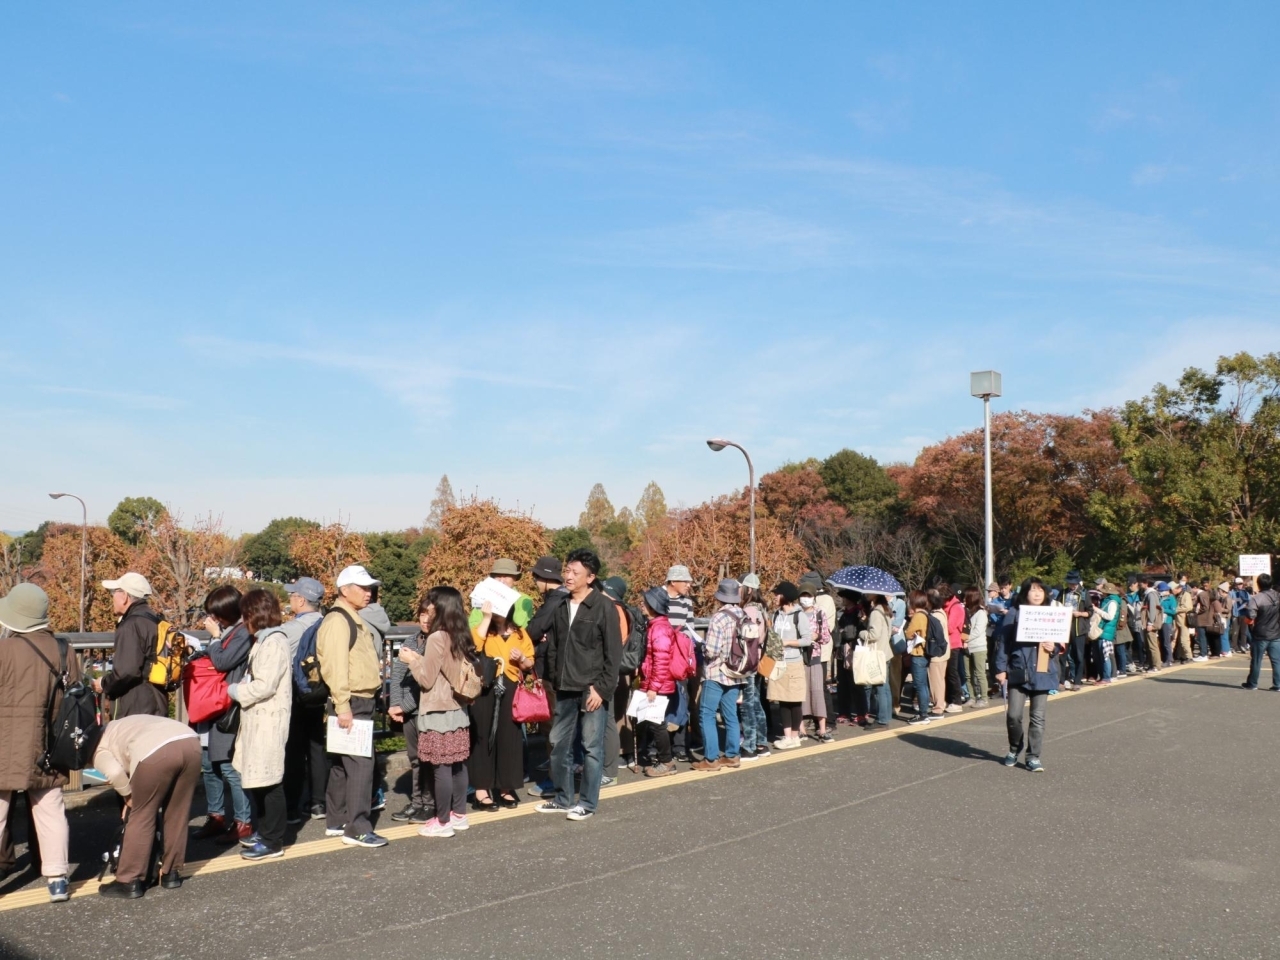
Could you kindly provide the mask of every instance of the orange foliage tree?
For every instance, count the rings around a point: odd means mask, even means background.
[[[434,585],[452,585],[466,596],[477,583],[488,575],[496,558],[507,557],[519,563],[524,573],[515,586],[522,592],[534,596],[536,592],[529,571],[538,557],[552,552],[546,527],[530,516],[502,509],[495,501],[473,497],[445,509],[440,521],[440,536],[422,560],[419,588],[421,594]]]
[[[669,565],[679,563],[688,566],[694,582],[691,593],[698,613],[707,613],[714,607],[713,594],[722,575],[740,579],[748,572],[750,556],[749,514],[746,496],[740,495],[717,498],[692,508],[673,511],[664,523],[646,528],[639,544],[626,557],[632,594],[637,595],[649,586],[664,582]],[[810,564],[802,543],[776,519],[766,514],[757,518],[757,572],[766,591],[782,579],[795,580]]]
[[[59,525],[50,529],[46,537],[40,564],[30,578],[45,590],[50,599],[50,623],[56,631],[76,631],[79,625],[80,573],[82,542],[81,528],[77,525]],[[134,556],[130,547],[106,527],[88,527],[88,567],[85,586],[87,601],[85,620],[86,631],[113,632],[116,623],[109,593],[100,586],[103,580],[116,578],[133,567]]]
[[[180,626],[194,626],[198,620],[205,596],[215,587],[238,578],[239,543],[223,532],[221,518],[210,515],[196,520],[191,529],[183,528],[181,514],[165,512],[146,528],[138,548],[136,569],[147,577],[153,589],[152,605],[161,615]]]
[[[326,592],[325,604],[332,603],[337,595],[334,585],[338,573],[348,565],[369,563],[370,555],[367,543],[361,535],[350,531],[345,523],[335,523],[320,527],[300,531],[293,536],[289,546],[289,554],[298,569],[300,575],[312,577],[324,584]]]
[[[1086,412],[1082,417],[1023,412],[997,414],[992,420],[992,478],[997,561],[1008,564],[1021,557],[1042,565],[1060,551],[1073,558],[1090,552],[1097,528],[1091,516],[1093,500],[1103,494],[1122,496],[1133,490],[1134,483],[1111,436],[1114,417],[1108,412]],[[913,466],[890,469],[909,504],[908,513],[942,538],[943,547],[962,570],[976,580],[981,577],[983,533],[983,431],[975,430],[923,449]]]

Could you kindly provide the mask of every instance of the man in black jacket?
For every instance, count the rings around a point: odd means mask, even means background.
[[[104,694],[113,704],[111,720],[141,714],[168,716],[168,698],[164,688],[149,682],[150,669],[155,662],[160,617],[150,608],[147,599],[153,592],[146,578],[135,572],[128,572],[116,580],[105,580],[102,584],[112,595],[113,610],[120,618],[117,624],[111,669],[93,684],[95,691]]]
[[[554,691],[556,701],[551,734],[551,770],[556,796],[537,807],[538,812],[565,814],[569,820],[581,821],[592,817],[597,806],[603,773],[606,725],[612,716],[605,706],[618,681],[621,652],[621,632],[614,604],[594,587],[601,561],[591,550],[581,549],[569,553],[563,569],[564,584],[569,596],[558,606],[547,634],[546,679]],[[580,725],[585,756],[579,801],[574,805],[573,742]]]

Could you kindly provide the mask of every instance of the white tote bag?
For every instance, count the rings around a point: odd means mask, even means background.
[[[886,680],[885,664],[878,650],[865,644],[859,644],[854,648],[852,670],[855,684],[866,686],[881,686]]]

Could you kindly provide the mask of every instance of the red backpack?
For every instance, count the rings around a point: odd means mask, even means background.
[[[216,719],[224,714],[231,705],[226,676],[215,668],[208,656],[200,656],[191,660],[183,667],[182,686],[189,722],[193,724]]]
[[[671,678],[676,681],[683,681],[695,675],[697,668],[697,663],[692,639],[685,630],[676,630],[674,634],[674,641],[671,648],[669,671]]]

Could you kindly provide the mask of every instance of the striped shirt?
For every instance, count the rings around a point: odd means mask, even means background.
[[[669,607],[667,616],[672,628],[677,631],[681,631],[692,623],[694,611],[692,599],[688,597],[673,595],[668,593]]]

